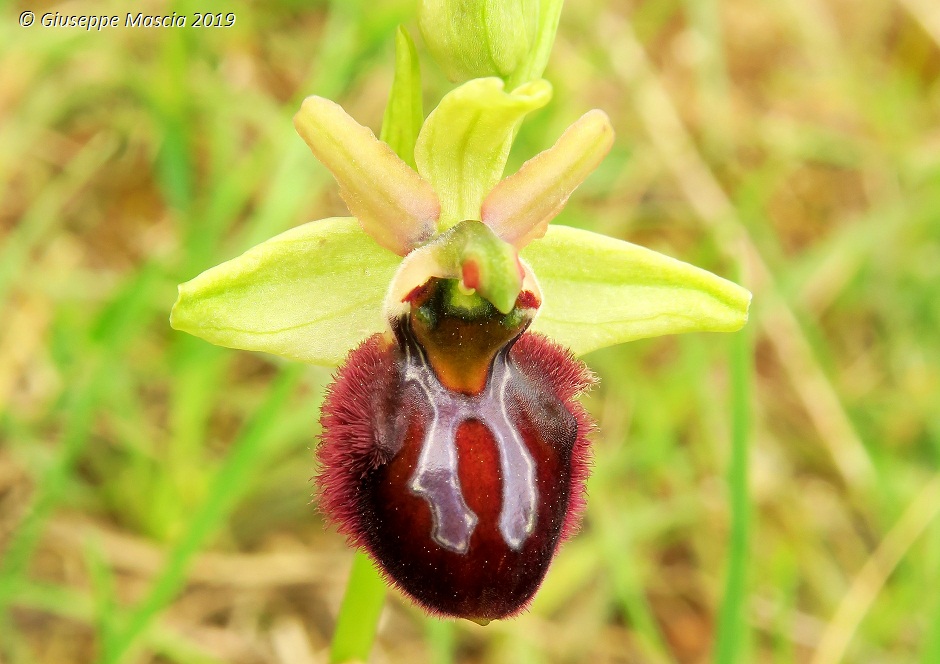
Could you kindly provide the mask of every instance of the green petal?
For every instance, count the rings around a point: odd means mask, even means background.
[[[173,327],[222,346],[266,352],[313,364],[336,365],[363,339],[388,327],[382,313],[383,296],[402,259],[379,246],[361,230],[354,218],[331,218],[308,223],[285,232],[249,250],[245,254],[207,270],[192,280],[179,286],[179,297],[171,313],[170,322]]]
[[[442,208],[439,226],[446,229],[460,221],[481,218],[481,205],[484,198],[500,180],[516,132],[526,114],[545,105],[551,98],[551,85],[545,80],[536,80],[506,93],[502,80],[495,77],[471,80],[447,94],[427,119],[419,135],[415,150],[415,157],[419,173],[432,184],[440,199]]]
[[[518,172],[500,182],[484,201],[482,208],[482,221],[503,239],[519,248],[544,235],[549,223],[563,208],[571,194],[597,166],[607,153],[613,143],[614,133],[608,117],[602,110],[591,110],[569,127],[553,146],[526,162]]]
[[[645,248],[594,233],[562,226],[551,226],[544,238],[529,245],[521,254],[533,269],[542,291],[543,303],[532,329],[547,335],[580,355],[596,349],[642,338],[693,331],[734,331],[746,324],[751,294],[743,288],[711,273]]]
[[[413,170],[386,144],[378,140],[369,129],[360,125],[338,105],[328,99],[312,96],[305,99],[300,110],[294,117],[295,127],[315,155],[332,173],[338,182],[341,196],[362,227],[377,243],[402,256],[432,236],[440,209],[437,197],[431,185]]]
[[[423,113],[420,64],[414,44],[404,27],[399,26],[396,35],[396,58],[395,73],[382,124],[381,140],[389,145],[402,160],[415,170],[414,149],[418,134],[423,122]]]

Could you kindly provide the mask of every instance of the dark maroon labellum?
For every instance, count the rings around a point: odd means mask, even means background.
[[[590,419],[575,398],[594,382],[590,371],[567,352],[540,335],[524,332],[539,301],[529,292],[521,294],[513,311],[504,316],[488,305],[472,312],[451,306],[453,283],[433,280],[408,296],[412,311],[394,324],[394,336],[373,335],[351,353],[338,373],[323,405],[322,442],[317,455],[323,467],[317,482],[321,509],[355,545],[367,548],[391,582],[432,613],[481,620],[503,618],[523,611],[539,586],[560,542],[577,529],[588,471]]]

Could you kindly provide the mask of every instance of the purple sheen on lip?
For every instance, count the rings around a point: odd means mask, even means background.
[[[504,618],[523,610],[537,590],[560,541],[577,529],[590,462],[587,435],[593,424],[575,398],[594,381],[589,371],[565,351],[537,334],[522,334],[499,348],[491,362],[484,388],[474,394],[452,390],[440,381],[407,317],[397,323],[394,340],[376,334],[351,353],[329,391],[322,411],[323,441],[317,453],[323,468],[317,482],[321,509],[355,545],[367,548],[391,582],[433,614],[482,619]]]
[[[458,479],[456,444],[458,427],[471,419],[485,423],[498,452],[503,499],[499,515],[499,529],[505,543],[513,550],[519,550],[535,527],[537,492],[534,463],[508,413],[510,369],[504,353],[500,353],[492,364],[485,388],[478,394],[468,395],[445,388],[434,374],[421,347],[404,326],[399,334],[405,354],[404,382],[418,387],[430,413],[422,441],[416,467],[408,485],[412,492],[425,498],[431,508],[433,519],[432,539],[441,546],[459,553],[466,553],[473,530],[479,519],[465,504]]]

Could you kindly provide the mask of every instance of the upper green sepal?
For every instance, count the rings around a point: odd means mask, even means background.
[[[562,226],[550,226],[544,238],[531,243],[521,253],[522,258],[533,268],[543,295],[543,303],[532,329],[546,335],[580,355],[597,349],[646,337],[697,331],[736,331],[746,323],[751,295],[749,291],[709,272],[643,247],[586,231]]]
[[[445,230],[464,220],[481,218],[481,207],[484,200],[501,179],[516,132],[527,114],[546,105],[553,95],[551,85],[545,80],[535,80],[508,91],[500,78],[482,78],[469,81],[448,93],[426,119],[415,144],[415,159],[419,174],[432,184],[442,206],[437,230]]]
[[[355,218],[329,218],[301,225],[256,246],[240,256],[210,269],[179,287],[179,296],[170,316],[171,326],[221,346],[266,352],[313,364],[336,365],[365,338],[387,328],[382,309],[382,302],[389,284],[402,261],[400,257],[376,244],[361,228]]]

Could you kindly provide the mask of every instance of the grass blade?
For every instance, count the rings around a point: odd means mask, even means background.
[[[747,625],[744,613],[748,594],[747,579],[749,556],[749,537],[751,514],[748,486],[748,435],[750,424],[750,388],[751,358],[750,335],[747,328],[734,335],[731,344],[731,456],[728,478],[732,517],[730,539],[730,551],[723,603],[721,607],[714,656],[714,661],[720,664],[729,664],[740,661],[747,636]]]
[[[266,399],[252,420],[244,429],[215,478],[205,501],[188,525],[186,531],[170,553],[166,563],[144,600],[132,611],[124,629],[120,630],[102,659],[103,664],[115,664],[122,661],[139,636],[147,629],[156,615],[169,603],[184,584],[189,563],[209,538],[225,520],[256,471],[256,461],[263,455],[266,435],[287,401],[303,370],[302,365],[293,365],[283,370],[272,386]]]

